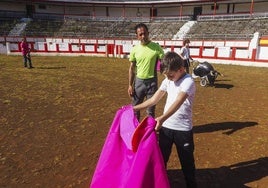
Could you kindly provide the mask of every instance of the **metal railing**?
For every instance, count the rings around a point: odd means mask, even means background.
[[[240,40],[245,39],[243,40],[248,40],[252,38],[254,34],[191,34],[187,35],[187,38],[195,39],[210,40],[219,40],[217,39],[226,40],[233,40],[237,39]]]
[[[217,20],[232,20],[245,19],[264,18],[268,18],[268,12],[259,12],[261,13],[257,13],[249,14],[251,13],[243,14],[231,14],[209,15],[199,15],[197,18],[198,21],[202,21]]]

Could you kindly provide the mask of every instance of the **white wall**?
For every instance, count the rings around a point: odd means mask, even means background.
[[[81,55],[83,55],[82,50],[82,44],[86,45],[85,46],[85,55],[93,54],[103,56],[106,52],[107,48],[107,44],[111,44],[115,47],[122,44],[123,48],[124,58],[128,55],[133,46],[140,41],[134,40],[107,40],[85,39],[51,38],[27,38],[28,41],[34,43],[34,48],[36,51],[32,53],[33,55],[36,53],[46,55],[50,54],[53,52],[59,55],[70,54],[75,55],[74,51],[77,52]],[[200,46],[202,46],[202,57],[205,58],[217,60],[229,60],[234,61],[241,60],[249,62],[253,62],[257,64],[261,61],[268,66],[268,47],[264,46],[257,46],[257,53],[256,62],[252,61],[251,57],[253,52],[244,46],[248,45],[242,41],[191,41],[190,47],[191,55],[197,60],[201,58],[200,50],[201,50]],[[18,45],[21,40],[20,38],[14,38],[8,37],[8,41],[5,46],[3,42],[0,43],[0,53],[6,54],[9,50],[14,51],[10,54],[21,54],[18,50],[19,45]],[[163,46],[165,52],[170,51],[180,52],[182,41],[154,41]],[[236,48],[236,54],[233,60],[232,54],[233,48]],[[215,54],[216,47],[218,50],[218,55],[216,59]],[[45,45],[47,45],[47,50],[51,53],[44,52],[45,48]],[[72,51],[69,51],[69,44],[71,44]],[[57,44],[59,47],[59,52],[57,52]],[[97,49],[94,48],[97,46]],[[115,56],[118,54],[114,54]]]
[[[67,3],[63,5],[48,3],[42,3],[42,1],[33,1],[33,5],[35,6],[35,13],[46,13],[63,14],[78,15],[76,14],[84,15],[88,15],[93,16],[94,8],[95,6],[95,13],[98,18],[98,16],[102,17],[106,16],[106,7],[110,8],[109,9],[109,13],[111,17],[119,17],[123,16],[124,6],[122,5],[115,6],[103,5],[96,5],[83,3],[82,5],[76,4],[68,5]],[[163,5],[165,4],[158,5],[154,5],[158,12],[158,16],[177,16],[180,14],[181,6],[180,2],[173,5],[171,4]],[[197,4],[184,4],[182,10],[182,15],[193,15],[194,7],[202,7],[202,14],[213,14],[214,12],[211,8],[214,4],[213,0],[212,2],[201,3]],[[150,13],[151,5],[125,5],[125,13],[126,17],[137,17],[137,12],[138,6],[140,12],[143,17],[149,17]],[[4,2],[0,1],[0,10],[7,11],[22,11],[26,12],[26,3],[16,3]],[[249,12],[251,7],[251,2],[244,3],[238,2],[236,3],[229,3],[229,11],[231,14],[234,6],[235,8],[234,13]],[[254,2],[254,11],[259,12],[268,12],[268,1],[264,2]],[[216,12],[218,14],[226,14],[228,4],[224,1],[222,2],[220,1],[216,4],[220,7]],[[39,8],[39,5],[45,5],[45,9]]]
[[[231,48],[230,47],[226,47],[222,46],[223,47],[218,47],[218,57],[221,58],[229,58],[231,55]]]
[[[75,15],[77,14],[88,15],[92,15],[92,6],[86,5],[82,6],[66,6],[65,9],[65,14],[69,14],[73,15],[71,14]]]
[[[241,4],[237,4],[233,5],[235,6],[235,12],[233,13],[240,13],[249,12],[250,10],[250,8],[251,4],[249,3],[245,3]]]
[[[180,8],[179,6],[177,7],[173,7],[161,8],[157,8],[158,16],[171,16],[169,15],[174,16],[180,16]]]
[[[150,15],[150,8],[140,7],[139,9],[135,7],[126,7],[125,10],[125,16],[129,18],[138,17],[139,17],[138,13],[137,15],[138,11],[139,11],[140,15],[140,17],[149,17]]]
[[[102,17],[106,16],[106,7],[95,7],[95,16],[98,17],[98,16]]]
[[[259,3],[254,3],[254,8],[253,6],[254,10],[254,11],[261,12],[267,12],[268,10],[268,2],[263,2]]]
[[[214,9],[211,9],[211,6],[214,6],[214,3],[206,5],[204,5],[202,7],[202,14],[214,14]],[[219,8],[217,9],[216,10],[216,14],[227,14],[227,4],[217,4]]]
[[[257,57],[258,59],[267,60],[268,60],[268,47],[260,47],[258,52]]]
[[[110,7],[109,9],[109,13],[111,17],[123,17],[123,9],[122,8],[114,7]]]
[[[193,15],[193,10],[194,6],[183,6],[182,11],[182,15]]]
[[[2,43],[0,43],[0,54],[7,54],[7,49],[6,44]]]

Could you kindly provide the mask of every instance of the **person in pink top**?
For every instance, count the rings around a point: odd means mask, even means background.
[[[24,62],[24,67],[33,68],[31,60],[30,51],[29,45],[28,44],[26,38],[23,38],[21,44],[20,43],[21,51],[23,56]],[[27,61],[29,64],[29,66],[27,66]]]

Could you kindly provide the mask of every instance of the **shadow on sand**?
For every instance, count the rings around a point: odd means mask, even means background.
[[[223,134],[229,135],[235,132],[244,128],[254,126],[259,124],[257,122],[253,122],[249,121],[250,122],[229,122],[213,123],[202,125],[198,125],[193,128],[194,133],[201,133],[210,132],[219,131],[223,131],[227,130]]]
[[[63,66],[60,66],[56,67],[36,67],[36,69],[65,69],[67,67]]]
[[[231,84],[224,84],[214,83],[214,87],[217,88],[222,88],[229,89],[235,87]]]
[[[255,160],[248,161],[235,164],[228,166],[223,166],[219,168],[197,169],[196,171],[196,175],[198,187],[199,188],[249,188],[245,184],[256,181],[264,177],[268,176],[268,157],[262,157],[264,158],[259,158]],[[168,170],[168,175],[170,182],[171,188],[185,188],[185,184],[183,175],[181,170],[176,170],[170,169],[172,170]]]

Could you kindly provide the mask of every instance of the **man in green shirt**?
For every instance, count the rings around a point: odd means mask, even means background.
[[[129,72],[129,82],[128,93],[131,98],[132,96],[132,102],[134,106],[143,102],[145,98],[147,99],[153,96],[153,94],[157,91],[158,87],[156,65],[157,67],[157,61],[161,59],[164,55],[164,52],[160,45],[151,41],[150,42],[148,28],[145,24],[141,23],[135,26],[135,30],[137,37],[141,44],[134,46],[130,53],[129,59],[130,63]],[[153,117],[155,116],[155,106],[147,108],[147,114]],[[140,111],[136,111],[135,113],[138,119],[140,119]]]

